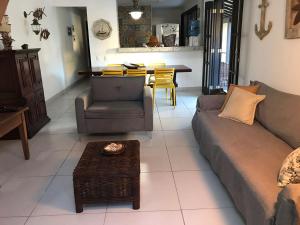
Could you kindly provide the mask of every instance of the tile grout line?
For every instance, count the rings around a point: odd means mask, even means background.
[[[175,209],[173,210],[154,210],[136,211],[120,211],[104,212],[90,213],[84,212],[79,215],[91,215],[118,214],[137,214],[142,213],[161,212],[178,212],[182,210],[180,209],[176,210]],[[229,206],[227,207],[223,206],[225,207],[211,208],[193,208],[181,209],[185,211],[192,211],[207,210],[211,210],[230,209],[235,209],[235,207],[231,207]],[[68,216],[75,216],[79,214],[73,213],[62,213],[62,214],[36,215],[30,216],[30,218],[46,217]],[[0,219],[20,218],[29,218],[28,216],[8,216],[4,217],[0,217]]]
[[[49,176],[50,180],[47,186],[44,191],[38,199],[35,205],[29,214],[29,215],[25,223],[25,225],[26,225],[35,209],[36,209],[38,204],[44,195],[47,191],[49,187],[53,182],[55,176]]]
[[[24,223],[24,225],[26,225],[29,221],[29,217],[30,219],[29,215]]]
[[[60,169],[71,153],[77,142],[78,141],[76,141],[71,148],[70,152],[68,154],[65,159],[61,164],[59,168],[57,170],[54,176],[50,176],[48,177],[52,177],[49,183],[45,189],[43,193],[42,195],[41,193],[41,197],[37,200],[37,202],[34,207],[31,211],[28,218],[27,219],[25,223],[25,225],[26,225],[26,224],[32,215],[34,211],[38,206],[39,203],[49,189],[51,185],[54,181],[54,180],[58,173]],[[77,137],[78,139],[78,136]]]
[[[101,225],[105,225],[106,224],[107,214],[108,206],[107,204],[106,209],[104,216],[103,224]]]
[[[146,213],[163,212],[179,212],[180,210],[180,209],[178,210],[154,210],[136,211],[117,211],[107,212],[89,213],[85,213],[85,212],[78,214],[74,213],[66,214],[68,213],[58,214],[40,215],[32,216],[29,218],[47,217],[67,216],[75,216],[86,215],[84,216],[91,215],[96,215],[113,214],[133,214]],[[12,217],[0,217],[1,218],[22,218],[21,216],[18,217],[16,216]],[[200,210],[198,209],[188,209],[191,210]],[[22,217],[25,218],[27,217],[25,216]]]
[[[165,137],[165,134],[163,133],[165,147],[167,152],[169,162],[171,169],[171,170],[173,181],[175,188],[177,196],[177,199],[179,204],[182,220],[184,225],[186,225],[185,219],[184,217],[182,208],[180,199],[178,189],[176,183],[174,174],[172,165],[169,152]]]
[[[175,172],[173,173],[188,172],[201,172],[206,173],[213,172],[209,169],[205,170],[174,170],[176,171],[169,170],[153,171],[141,172],[141,174],[151,174],[166,173],[170,173]],[[72,174],[66,175],[68,174],[56,174],[58,175],[42,176],[37,176],[40,177],[48,177],[52,176],[59,177],[72,177]],[[19,177],[22,178],[31,178],[29,177]],[[30,177],[33,178],[35,177]]]

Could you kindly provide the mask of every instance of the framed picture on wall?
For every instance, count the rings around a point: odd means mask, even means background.
[[[286,23],[285,36],[287,39],[291,39],[300,38],[300,0],[287,0],[286,19]]]

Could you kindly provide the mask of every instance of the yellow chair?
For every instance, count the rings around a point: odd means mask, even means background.
[[[144,77],[145,79],[145,85],[146,87],[146,82],[147,70],[145,69],[127,69],[127,76],[130,77]]]
[[[103,70],[102,75],[105,76],[123,76],[124,72],[123,73],[123,69],[105,69],[107,70]]]
[[[123,67],[123,64],[108,64],[107,67]]]
[[[147,70],[145,69],[128,69],[127,72],[127,76],[136,76],[134,77],[138,76],[142,76],[146,77],[147,73]]]
[[[156,69],[157,68],[164,68],[166,67],[166,63],[162,62],[158,63],[152,63],[148,65],[148,67]],[[153,85],[154,81],[155,83],[155,79],[154,75],[150,74],[148,80],[148,84]]]
[[[176,88],[174,83],[173,80],[175,72],[175,69],[173,68],[158,68],[154,70],[155,81],[153,85],[153,106],[155,106],[155,102],[156,90],[158,88],[163,88],[167,90],[170,89],[171,91],[171,96],[172,104],[175,108],[176,104]],[[167,100],[168,98],[168,91],[167,93]]]

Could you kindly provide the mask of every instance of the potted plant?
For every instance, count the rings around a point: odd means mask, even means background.
[[[12,49],[12,44],[14,40],[10,35],[10,33],[6,32],[1,32],[2,39],[1,39],[3,43],[4,47],[4,49]]]

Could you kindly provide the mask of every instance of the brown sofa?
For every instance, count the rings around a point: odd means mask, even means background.
[[[254,82],[261,85],[258,94],[264,94],[268,97],[258,106],[255,124],[251,126],[218,117],[219,110],[223,104],[225,96],[218,95],[214,96],[202,96],[198,98],[197,110],[193,119],[192,124],[195,136],[200,146],[200,151],[209,161],[213,169],[220,179],[229,193],[236,207],[244,219],[247,225],[294,225],[299,224],[298,206],[300,206],[300,185],[289,185],[284,189],[277,187],[277,176],[283,161],[290,152],[300,146],[300,96],[292,95],[278,91],[262,83]]]
[[[79,133],[115,133],[135,131],[153,131],[153,114],[152,93],[150,87],[144,87],[145,77],[91,77],[91,87],[90,91],[76,98],[75,103],[76,110],[77,128]]]

